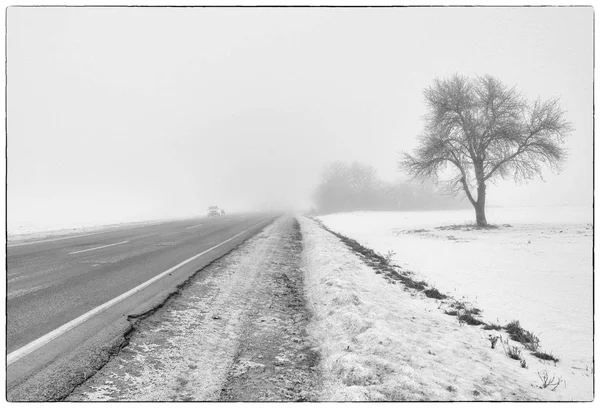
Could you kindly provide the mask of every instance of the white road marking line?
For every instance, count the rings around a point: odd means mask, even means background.
[[[101,231],[103,232],[90,233],[86,234],[76,235],[64,237],[48,239],[22,243],[8,244],[7,247],[14,247],[28,245],[38,244],[42,243],[58,241],[62,240],[71,239],[88,236],[95,235],[102,233],[107,231]]]
[[[18,280],[24,279],[28,277],[27,275],[20,275],[18,276],[12,277],[8,279],[8,283],[11,283]]]
[[[88,249],[69,253],[70,254],[76,254],[89,251],[95,250],[103,248],[109,247],[126,243],[131,242],[129,241],[122,241],[122,242],[111,244],[93,248]]]
[[[232,240],[252,229],[260,223],[257,223],[251,227],[228,239],[192,257],[165,271],[132,289],[109,301],[95,308],[39,338],[7,355],[7,366],[12,364],[65,333],[88,320],[97,314],[105,310],[145,288],[163,277],[203,255]]]
[[[54,284],[46,284],[42,285],[31,288],[22,289],[7,293],[7,299],[10,300],[16,297],[18,297],[47,288],[53,285]]]
[[[152,226],[159,224],[169,223],[176,220],[170,220],[166,221],[164,220],[162,221],[155,221],[149,222],[139,225],[134,224],[130,226],[121,227],[117,227],[113,229],[109,228],[104,229],[94,232],[83,234],[72,235],[61,237],[55,238],[41,239],[33,241],[10,244],[5,245],[8,247],[15,247],[20,246],[37,244],[57,241],[69,239],[74,239],[82,237],[117,231],[133,229],[141,227]]]
[[[198,227],[204,225],[202,224],[198,224],[193,226],[187,227],[186,228],[186,229],[190,229]]]

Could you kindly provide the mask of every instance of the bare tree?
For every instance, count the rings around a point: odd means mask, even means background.
[[[485,212],[486,184],[498,177],[505,179],[511,177],[516,181],[530,180],[537,176],[541,178],[544,164],[559,172],[566,157],[566,151],[562,146],[564,139],[574,128],[565,118],[565,112],[560,108],[558,99],[528,101],[514,88],[509,88],[494,77],[488,76],[472,78],[455,75],[446,80],[436,79],[433,85],[424,91],[427,108],[424,130],[418,138],[419,144],[413,155],[403,153],[399,161],[399,167],[414,178],[420,180],[431,179],[452,194],[464,193],[475,209],[477,225],[487,226]]]

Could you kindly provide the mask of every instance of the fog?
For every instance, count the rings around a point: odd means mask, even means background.
[[[545,178],[520,186],[506,180],[488,188],[488,205],[591,205],[592,198],[593,88],[593,8],[83,8],[10,8],[7,13],[7,202],[9,231],[16,226],[108,222],[204,215],[209,205],[218,205],[230,213],[274,209],[301,210],[313,207],[312,197],[324,167],[335,161],[360,162],[375,167],[379,178],[391,183],[407,179],[397,169],[398,154],[415,148],[425,112],[423,91],[437,76],[491,74],[533,99],[558,96],[576,129],[566,143],[570,156],[561,175],[545,172]]]

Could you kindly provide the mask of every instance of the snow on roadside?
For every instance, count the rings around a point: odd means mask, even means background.
[[[329,215],[319,218],[331,229],[343,234],[380,253],[395,252],[394,261],[403,268],[410,270],[441,291],[457,298],[465,297],[483,310],[484,320],[504,324],[513,319],[520,320],[523,327],[539,336],[542,350],[558,355],[562,359],[553,370],[567,382],[567,387],[556,390],[557,400],[591,400],[593,396],[593,329],[592,213],[588,207],[536,208],[492,208],[488,213],[488,221],[501,225],[509,222],[511,226],[493,230],[439,229],[435,227],[471,223],[473,216],[471,211],[383,212],[365,212]]]
[[[405,291],[400,284],[390,284],[368,267],[336,237],[323,229],[310,219],[300,217],[304,244],[303,261],[308,304],[314,314],[308,330],[319,346],[324,383],[322,394],[319,399],[332,401],[419,400],[447,401],[454,400],[554,400],[556,394],[536,386],[537,374],[532,370],[521,368],[518,362],[507,357],[501,347],[491,349],[487,334],[480,329],[469,326],[460,326],[457,319],[442,313],[436,301],[410,291]]]

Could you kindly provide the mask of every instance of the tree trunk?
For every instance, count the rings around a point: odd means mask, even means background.
[[[482,226],[484,227],[488,225],[485,214],[485,200],[486,188],[485,183],[482,182],[477,188],[478,194],[477,200],[474,205],[476,214],[476,222],[478,226]]]
[[[487,222],[485,214],[485,207],[484,203],[482,203],[476,202],[475,206],[476,218],[476,222],[478,226],[483,226],[483,227],[487,226]]]

